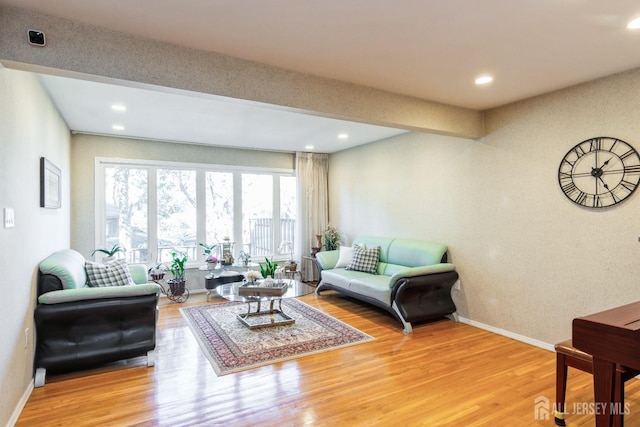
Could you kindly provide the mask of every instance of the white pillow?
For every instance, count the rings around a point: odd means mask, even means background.
[[[333,268],[344,268],[351,263],[353,256],[353,247],[340,246],[339,251],[339,258],[335,267]],[[364,248],[364,244],[359,244],[357,245]]]

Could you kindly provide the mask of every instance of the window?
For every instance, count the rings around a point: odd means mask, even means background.
[[[247,174],[242,174],[242,199],[243,203],[242,208],[243,240],[248,242],[252,245],[246,249],[253,255],[261,257],[273,254],[274,235],[273,196],[273,178],[269,175]]]
[[[254,261],[259,261],[265,257],[280,259],[288,258],[288,254],[279,254],[278,249],[281,241],[295,241],[296,199],[296,179],[292,171],[243,169],[211,165],[191,165],[110,159],[97,159],[96,176],[96,247],[120,245],[126,248],[127,261],[151,264],[170,261],[173,250],[188,254],[190,262],[199,263],[205,262],[200,242],[210,245],[221,242],[228,237],[235,243],[233,256],[237,259],[241,249],[249,253]]]
[[[175,251],[185,253],[191,261],[197,259],[196,249],[197,245],[197,223],[196,182],[195,171],[164,169],[157,169],[157,220],[158,262],[171,262],[172,258],[171,253]]]
[[[147,169],[133,168],[107,167],[104,170],[105,194],[102,210],[105,234],[103,239],[105,243],[104,247],[110,248],[118,243],[127,249],[128,262],[146,262],[148,255],[148,238],[147,201],[148,173]]]

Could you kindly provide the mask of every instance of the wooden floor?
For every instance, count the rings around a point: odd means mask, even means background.
[[[548,398],[552,405],[555,398],[555,354],[520,342],[463,324],[445,320],[416,325],[412,334],[405,337],[400,326],[390,315],[331,292],[325,292],[319,297],[308,295],[301,300],[375,337],[375,341],[217,378],[179,312],[178,307],[205,303],[203,295],[195,295],[185,304],[171,303],[161,306],[156,367],[147,368],[142,358],[79,374],[47,378],[46,386],[34,390],[18,422],[18,426],[338,426],[555,426],[553,419],[535,419],[535,398]],[[588,404],[593,401],[591,376],[570,368],[567,397],[569,414],[566,419],[568,426],[595,426]],[[626,426],[640,426],[640,381],[633,379],[627,383],[627,400],[631,412],[625,418]],[[546,407],[543,402],[540,414],[544,416]]]

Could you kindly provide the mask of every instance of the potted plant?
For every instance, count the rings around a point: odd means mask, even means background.
[[[111,249],[101,248],[96,249],[92,251],[91,256],[93,256],[98,252],[105,254],[105,258],[104,256],[102,260],[104,262],[112,261],[114,258],[115,260],[115,255],[120,252],[124,253],[125,249],[118,244],[115,244]]]
[[[340,232],[337,227],[334,226],[329,223],[326,227],[323,233],[325,250],[329,251],[338,249],[341,242]]]
[[[282,241],[279,248],[279,252],[282,254],[283,253],[289,253],[289,258],[287,267],[289,271],[296,271],[297,267],[297,263],[296,262],[293,258],[293,242],[289,241]]]
[[[166,273],[167,267],[163,264],[161,263],[156,265],[148,270],[148,273],[153,281],[158,281],[163,279]]]
[[[275,275],[275,271],[278,267],[278,266],[277,262],[269,260],[268,258],[265,258],[265,264],[259,263],[260,269],[261,274],[263,278],[267,278],[270,276],[272,279]]]
[[[173,278],[167,282],[170,288],[171,294],[175,296],[181,296],[185,291],[186,280],[185,273],[185,266],[188,259],[187,255],[182,253],[179,254],[172,250],[171,257],[172,255],[172,261],[169,267],[169,269],[172,274]]]
[[[239,256],[245,266],[246,266],[250,263],[251,259],[251,255],[243,250],[241,250],[239,254]]]

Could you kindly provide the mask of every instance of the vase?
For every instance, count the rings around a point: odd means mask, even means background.
[[[323,245],[322,244],[322,237],[324,237],[320,234],[316,235],[315,234],[316,239],[316,243],[315,247],[321,249]]]

